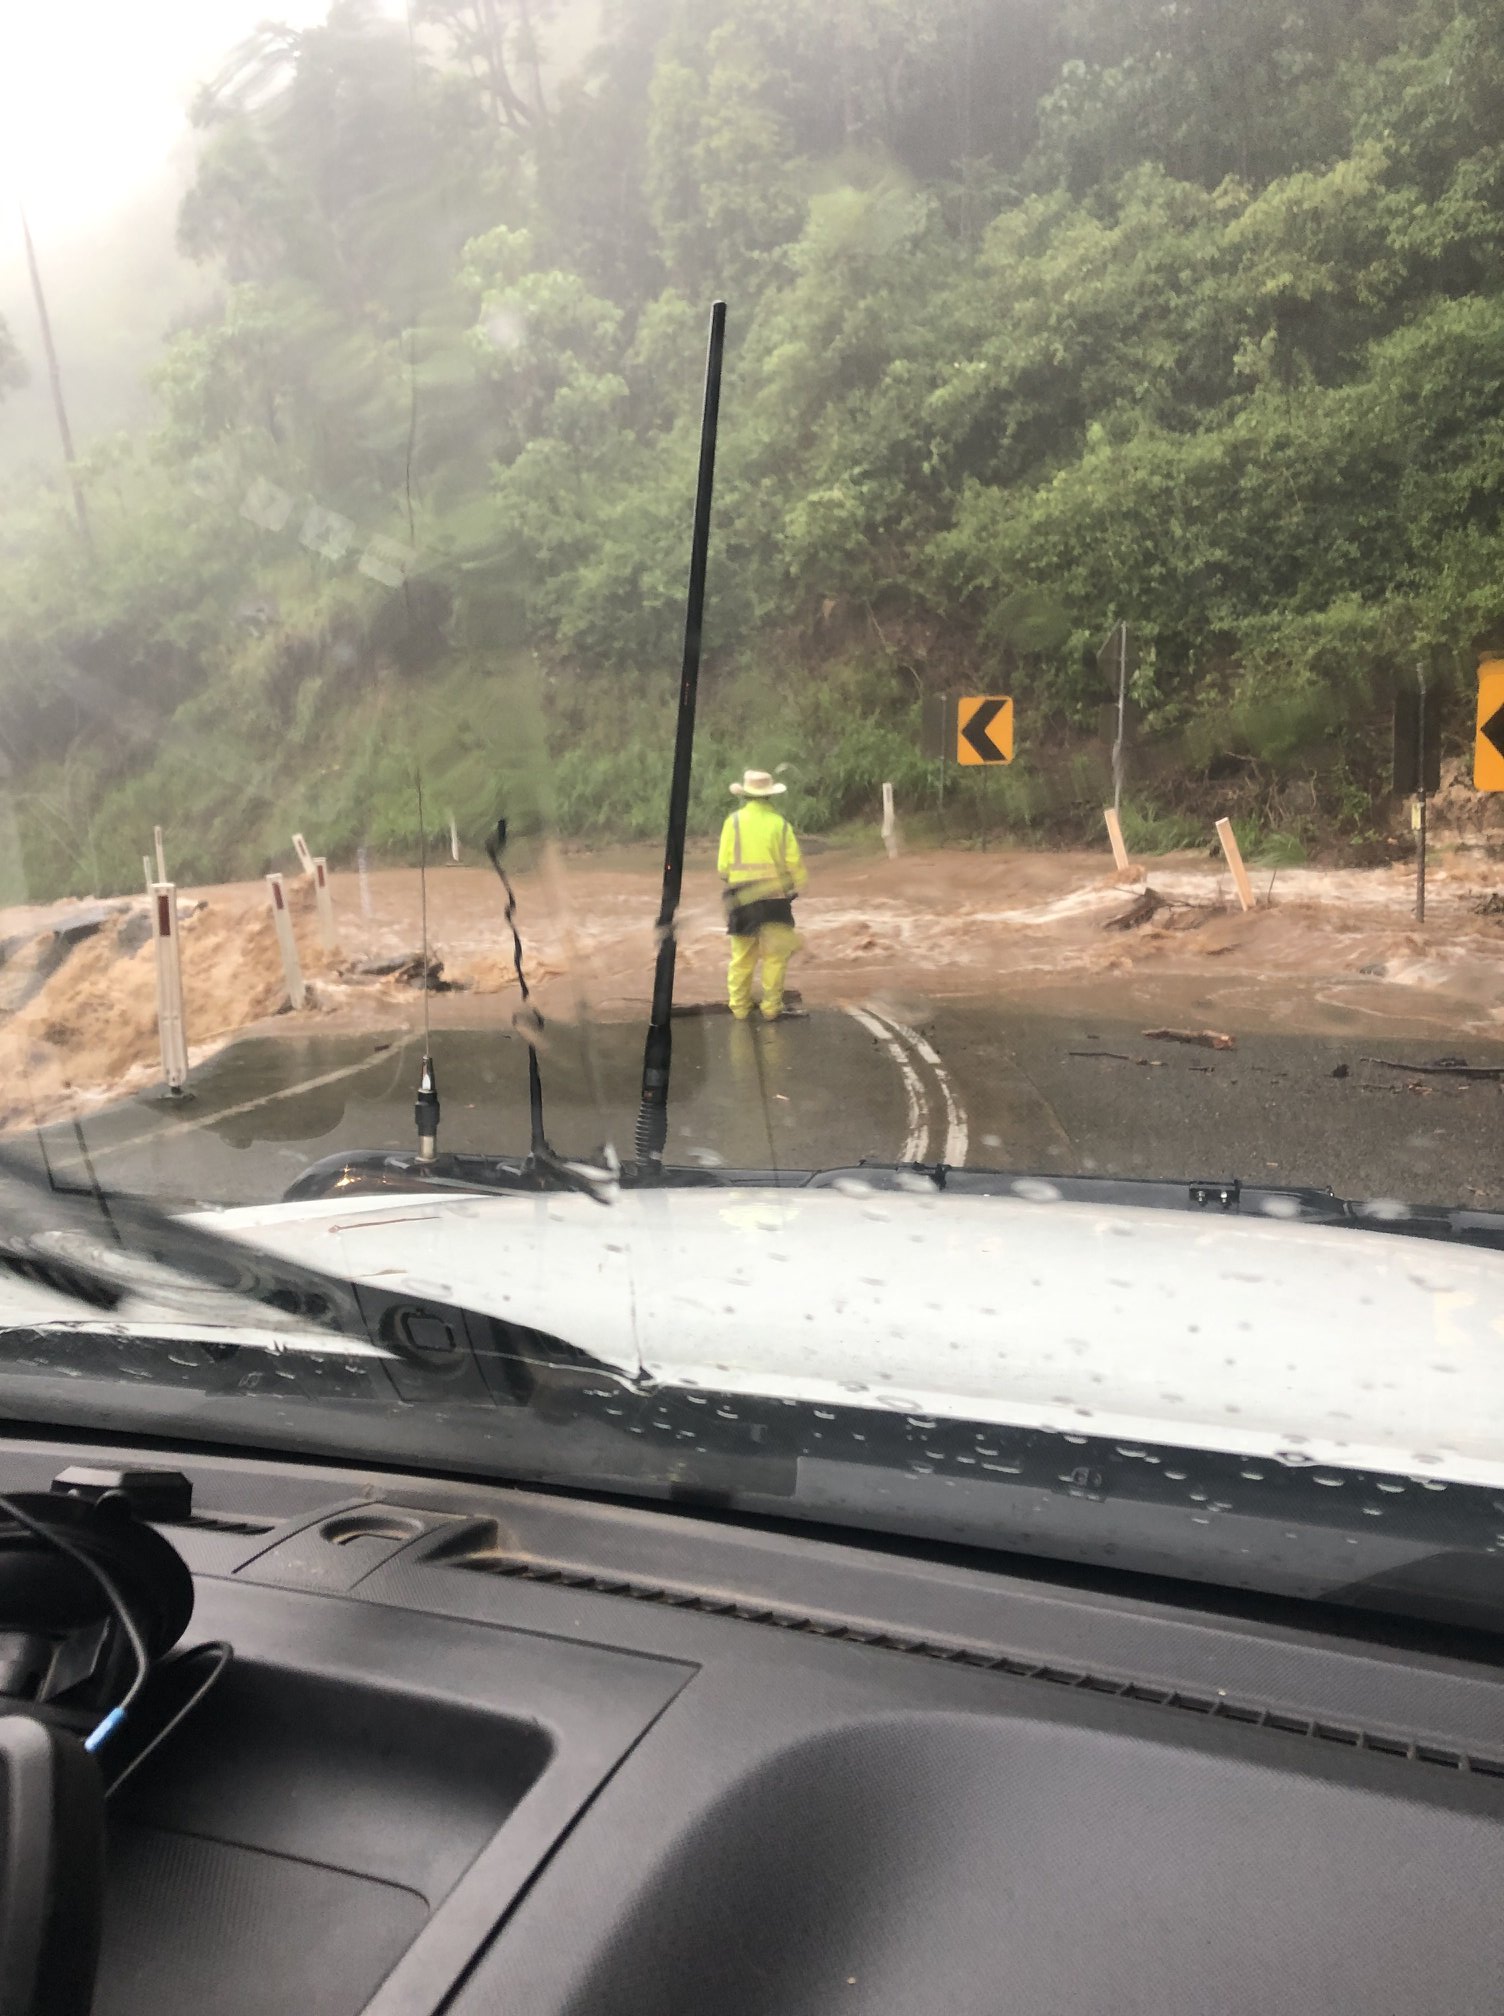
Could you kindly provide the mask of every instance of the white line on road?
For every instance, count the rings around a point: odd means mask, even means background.
[[[848,1005],[845,1011],[888,1051],[901,1076],[906,1099],[908,1132],[898,1157],[901,1162],[921,1163],[927,1153],[929,1140],[927,1108],[922,1082],[901,1043],[881,1019],[865,1010]]]
[[[943,1159],[949,1167],[964,1167],[969,1147],[969,1132],[967,1116],[937,1052],[923,1036],[911,1027],[874,1009],[869,1011],[899,1037],[907,1041],[924,1063],[929,1065],[938,1084],[945,1107],[947,1128]]]

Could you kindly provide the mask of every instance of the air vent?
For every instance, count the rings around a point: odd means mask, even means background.
[[[1281,1710],[1015,1657],[982,1647],[942,1643],[747,1602],[538,1563],[485,1554],[449,1564],[470,1571],[611,1596],[932,1659],[947,1664],[1005,1673],[1009,1676],[1271,1730],[1461,1772],[1504,1778],[1504,1760],[1388,1733],[1383,1734]]]

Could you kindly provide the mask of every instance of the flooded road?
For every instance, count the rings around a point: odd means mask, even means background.
[[[668,1161],[790,1171],[876,1160],[952,1161],[1019,1172],[1089,1173],[1329,1186],[1347,1196],[1504,1208],[1504,1040],[1468,1041],[1469,1068],[1500,1072],[1498,1079],[1416,1068],[1445,1054],[1434,1037],[1389,1035],[1380,1046],[1364,1026],[1318,1033],[1241,1032],[1227,1051],[1146,1034],[1142,1016],[943,1006],[915,1025],[877,1003],[762,1028],[711,1015],[676,1021]],[[248,1203],[279,1197],[313,1160],[349,1149],[410,1149],[421,1038],[292,1032],[237,1042],[197,1076],[191,1099],[139,1096],[41,1134],[56,1180],[130,1189],[181,1202]],[[550,1028],[543,1060],[547,1135],[560,1153],[591,1157],[606,1141],[630,1158],[643,1050],[639,1027]],[[443,1106],[443,1149],[523,1154],[529,1145],[525,1045],[506,1030],[441,1029],[432,1036]],[[39,1153],[35,1134],[14,1136],[12,1147]]]
[[[1415,925],[1410,869],[1264,870],[1254,911],[1240,911],[1215,860],[1168,856],[1126,881],[1091,853],[878,856],[811,849],[811,890],[797,912],[805,943],[791,974],[809,1015],[775,1027],[733,1025],[722,1008],[726,946],[714,879],[701,862],[687,878],[681,918],[670,1159],[766,1169],[827,1167],[871,1160],[1329,1185],[1350,1196],[1504,1205],[1500,1080],[1476,1074],[1504,1065],[1504,925],[1487,856],[1460,850],[1435,862],[1425,926]],[[192,1098],[160,1097],[153,958],[141,898],[0,915],[0,1121],[16,1145],[41,1138],[60,1173],[170,1198],[230,1204],[276,1198],[311,1161],[343,1149],[408,1148],[425,1010],[439,1071],[445,1149],[523,1153],[528,1148],[526,1046],[513,1025],[522,999],[491,870],[449,865],[429,872],[429,952],[452,991],[422,995],[417,875],[404,868],[332,876],[338,947],[322,945],[307,885],[289,885],[309,1002],[290,1013],[262,884],[183,892],[181,922]],[[566,1154],[631,1153],[653,953],[654,860],[642,854],[535,857],[518,865],[518,915],[529,978],[547,1022],[542,1048],[549,1140]],[[1462,1059],[1475,1074],[1412,1067]]]

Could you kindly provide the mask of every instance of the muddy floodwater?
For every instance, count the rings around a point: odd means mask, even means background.
[[[1342,1041],[1364,1057],[1406,1038],[1450,1056],[1504,1035],[1504,920],[1489,903],[1504,875],[1482,849],[1438,850],[1431,869],[1425,925],[1414,922],[1414,868],[1254,870],[1256,909],[1243,914],[1221,863],[1202,855],[1162,857],[1120,882],[1105,853],[931,852],[886,856],[810,849],[810,889],[797,911],[804,944],[790,978],[813,1011],[871,1006],[901,1027],[964,1008],[1008,1018],[1056,1018],[1089,1035],[1094,1015],[1131,1034],[1158,1026],[1217,1032],[1244,1041],[1271,1035]],[[264,883],[180,890],[186,1024],[196,1074],[234,1037],[253,1032],[274,1044],[299,1045],[314,1035],[405,1037],[421,1027],[425,1000],[411,978],[421,946],[419,879],[414,869],[332,873],[337,950],[321,945],[310,888],[289,883],[308,1002],[290,1013]],[[0,1126],[28,1129],[151,1087],[159,1075],[153,954],[142,897],[0,911]],[[647,848],[604,856],[540,855],[515,876],[527,974],[554,1035],[639,1020],[650,992],[659,861]],[[509,1031],[520,1002],[501,889],[489,866],[444,863],[428,872],[428,951],[453,989],[427,997],[434,1028]],[[720,1003],[726,949],[717,886],[704,849],[685,880],[677,998],[688,1008]],[[370,970],[409,960],[409,975]]]

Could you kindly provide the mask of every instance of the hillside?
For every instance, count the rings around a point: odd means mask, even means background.
[[[507,815],[591,839],[649,836],[662,818],[708,300],[731,304],[695,821],[708,829],[728,777],[750,762],[787,765],[807,827],[872,816],[884,778],[911,812],[938,810],[940,776],[921,733],[927,694],[1010,690],[1020,708],[1020,760],[1005,778],[948,780],[947,831],[1081,834],[1106,790],[1104,637],[1129,624],[1133,740],[1128,807],[1140,844],[1173,844],[1216,803],[1298,851],[1371,844],[1393,821],[1382,795],[1392,681],[1421,661],[1440,690],[1451,752],[1465,740],[1475,653],[1504,639],[1504,17],[1484,0],[1191,1],[881,0],[847,11],[798,0],[622,0],[603,11],[423,0],[413,38],[352,0],[314,31],[259,30],[196,108],[195,167],[178,215],[176,263],[121,324],[153,331],[148,402],[84,452],[89,545],[61,488],[13,484],[0,508],[0,741],[10,766],[22,858],[5,869],[11,896],[132,887],[152,823],[173,824],[186,877],[253,875],[284,850],[290,824],[316,825],[333,859],[413,851],[420,772],[433,836]]]

